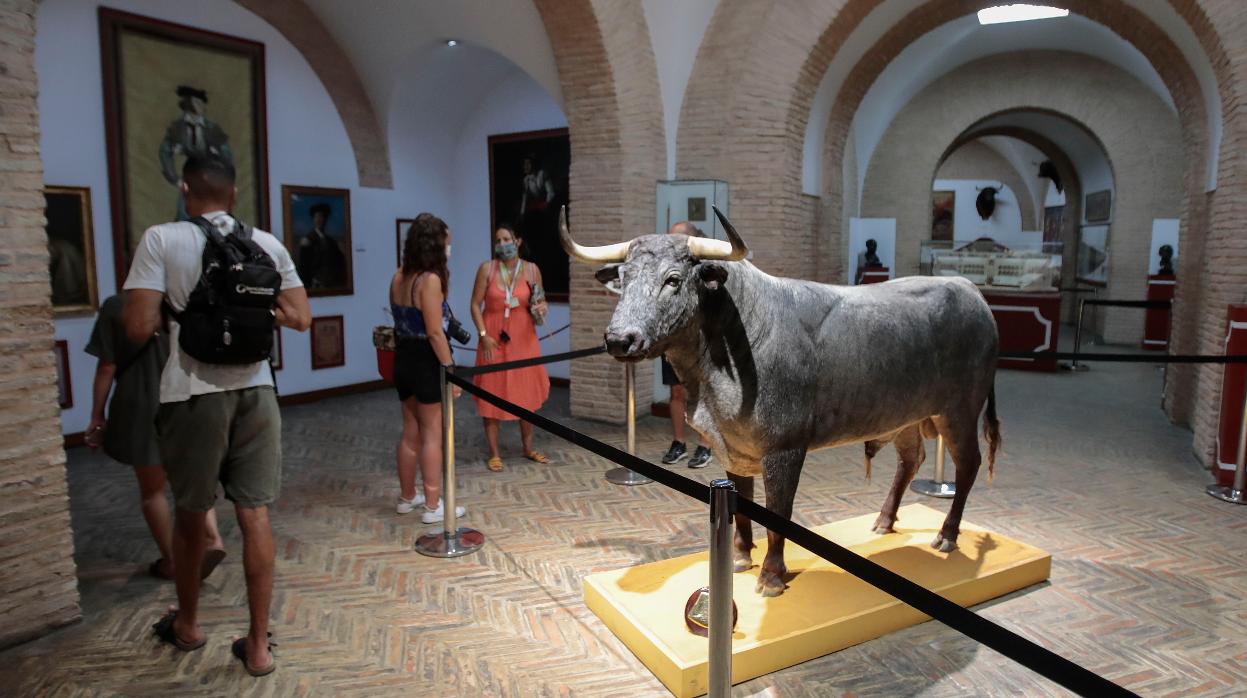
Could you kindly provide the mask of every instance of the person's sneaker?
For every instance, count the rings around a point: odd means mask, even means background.
[[[440,498],[436,510],[430,510],[426,508],[422,515],[422,522],[426,524],[430,524],[442,522],[444,518],[444,503]],[[462,517],[466,512],[465,508],[461,506],[455,506],[456,517]]]
[[[712,458],[712,454],[709,448],[703,445],[699,445],[696,449],[694,454],[688,464],[688,468],[695,469],[707,467]]]
[[[667,464],[673,464],[687,457],[687,450],[684,443],[677,441],[673,441],[670,447],[662,458],[662,463]]]
[[[397,501],[396,512],[401,515],[410,513],[425,503],[426,499],[423,494],[417,493],[412,500],[407,500],[399,496]]]

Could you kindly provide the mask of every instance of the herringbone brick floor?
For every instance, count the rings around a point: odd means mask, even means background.
[[[388,391],[286,409],[283,495],[273,514],[279,556],[273,613],[279,670],[268,678],[251,679],[229,655],[228,642],[246,629],[240,538],[224,503],[219,508],[230,555],[204,587],[202,621],[211,641],[204,650],[184,655],[155,642],[149,626],[174,598],[173,586],[143,574],[156,550],[146,536],[129,470],[79,448],[69,454],[71,497],[84,622],[0,654],[0,695],[535,696],[662,696],[668,693],[583,604],[580,579],[585,574],[705,549],[707,539],[705,507],[656,485],[622,489],[602,480],[607,463],[545,435],[537,438],[554,462],[543,466],[521,460],[514,425],[504,430],[508,470],[498,475],[485,470],[479,421],[466,398],[459,402],[459,490],[468,523],[488,534],[480,553],[449,561],[411,553],[414,538],[429,527],[394,513],[393,447],[399,428],[397,403]],[[997,378],[1005,443],[994,486],[980,477],[965,518],[1050,551],[1054,560],[1051,581],[981,607],[982,614],[1146,696],[1225,696],[1247,692],[1247,510],[1216,502],[1202,492],[1210,478],[1192,461],[1189,432],[1167,423],[1160,409],[1160,372],[1151,366],[1097,365],[1089,374],[1044,375],[1005,371]],[[735,696],[1064,695],[1056,686],[938,623],[930,622],[735,687]],[[859,446],[813,454],[803,475],[794,518],[808,526],[877,510],[890,478],[890,450],[879,457],[873,483],[865,483]],[[656,461],[670,439],[665,422],[650,418],[639,425],[640,453]],[[622,446],[620,428],[576,422],[581,429]],[[567,392],[556,390],[544,412],[566,419]],[[714,465],[702,471],[679,470],[704,481],[722,474]]]

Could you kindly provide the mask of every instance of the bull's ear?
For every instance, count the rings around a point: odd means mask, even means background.
[[[726,282],[728,275],[728,270],[724,265],[714,262],[702,262],[698,267],[697,273],[704,288],[709,291],[717,291]]]
[[[595,278],[609,290],[614,293],[619,294],[622,292],[619,274],[619,265],[613,264],[603,267],[595,272]]]

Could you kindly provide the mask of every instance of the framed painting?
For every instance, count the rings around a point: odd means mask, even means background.
[[[283,366],[282,334],[280,326],[274,326],[273,331],[273,343],[270,358],[270,364],[274,370],[281,370]]]
[[[1089,222],[1104,222],[1109,220],[1111,216],[1111,189],[1094,192],[1086,195],[1085,199],[1084,212],[1085,219]]]
[[[57,374],[58,400],[61,409],[67,409],[72,408],[73,402],[68,345],[67,340],[55,340],[54,347]]]
[[[294,259],[296,268],[309,296],[324,296],[353,295],[353,279],[350,194],[349,190],[304,186],[282,185],[284,242]]]
[[[120,290],[142,233],[152,225],[188,218],[179,186],[181,169],[188,156],[214,156],[231,162],[236,170],[237,199],[232,213],[242,221],[269,230],[264,44],[101,7],[98,14],[99,22],[116,282]]]
[[[49,252],[49,266],[52,288],[52,301],[54,313],[58,315],[91,314],[98,308],[98,294],[95,264],[90,189],[85,187],[47,186],[44,191],[46,228]]]
[[[336,367],[345,365],[344,348],[344,319],[342,315],[313,318],[311,326],[311,336],[312,366],[313,370]]]
[[[396,268],[402,266],[402,250],[405,239],[405,235],[415,219],[398,218],[395,223],[396,255]]]
[[[932,192],[932,213],[931,240],[943,240],[950,241],[954,240],[955,226],[955,212],[956,192],[951,190],[938,190]]]
[[[570,143],[567,128],[488,136],[491,220],[490,239],[487,249],[492,249],[492,233],[502,222],[513,225],[523,241],[522,255],[537,265],[541,271],[548,299],[553,302],[567,302],[569,279],[568,257],[561,247],[558,231],[558,216],[560,208],[567,203],[570,159]]]

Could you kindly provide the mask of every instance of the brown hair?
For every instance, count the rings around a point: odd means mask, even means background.
[[[449,228],[444,221],[430,213],[425,212],[418,215],[408,230],[403,250],[402,271],[404,275],[423,272],[431,272],[437,274],[440,280],[443,295],[447,294],[449,274],[445,246]]]

